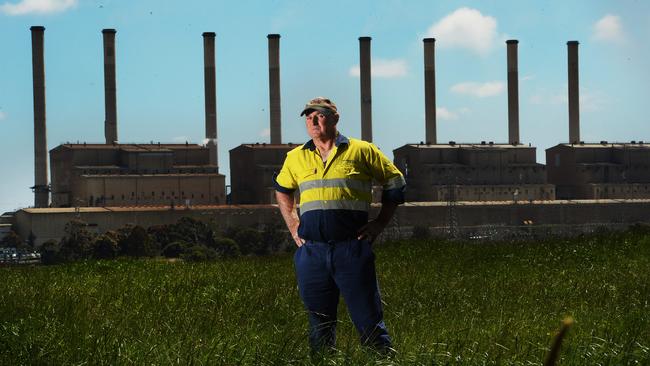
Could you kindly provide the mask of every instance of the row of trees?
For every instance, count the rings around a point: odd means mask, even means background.
[[[195,219],[184,217],[174,224],[153,226],[146,228],[136,225],[127,225],[121,228],[98,235],[89,230],[87,224],[80,220],[74,220],[66,224],[64,237],[59,241],[51,240],[44,243],[40,248],[42,262],[46,264],[62,263],[86,259],[111,259],[122,256],[129,257],[150,257],[163,256],[169,258],[179,258],[190,261],[202,261],[246,255],[266,255],[291,249],[288,235],[279,224],[269,224],[259,229],[251,227],[230,227],[222,229]]]

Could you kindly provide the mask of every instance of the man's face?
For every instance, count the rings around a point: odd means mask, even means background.
[[[312,139],[317,138],[324,138],[328,137],[336,136],[336,124],[334,116],[330,114],[326,114],[322,112],[314,110],[310,113],[306,115],[306,126],[308,134]]]

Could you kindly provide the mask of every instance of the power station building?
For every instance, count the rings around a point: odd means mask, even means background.
[[[568,52],[569,143],[559,144],[546,150],[546,158],[548,169],[548,180],[556,186],[558,199],[631,199],[650,198],[650,145],[641,141],[632,141],[628,143],[610,143],[603,141],[596,143],[586,143],[580,139],[579,86],[579,74],[578,41],[569,41],[567,44]]]
[[[51,194],[53,207],[99,206],[184,205],[182,204],[205,205],[225,204],[225,176],[218,173],[217,165],[210,165],[210,151],[209,147],[191,144],[64,144],[58,146],[50,151],[52,177]]]
[[[424,47],[425,81],[425,118],[426,142],[405,145],[394,150],[395,165],[404,173],[407,182],[406,201],[445,201],[449,200],[468,201],[549,200],[555,199],[555,190],[553,185],[547,183],[545,166],[536,162],[536,147],[522,145],[519,141],[517,40],[507,40],[509,141],[507,144],[490,142],[470,143],[458,143],[451,141],[447,144],[437,144],[436,137],[435,60],[435,38],[423,39]]]
[[[115,63],[115,29],[103,29],[105,98],[105,144],[70,143],[60,145],[50,151],[51,175],[51,186],[47,184],[47,165],[45,115],[43,40],[44,27],[32,27],[33,62],[34,68],[34,92],[36,183],[34,187],[36,195],[36,207],[64,207],[99,206],[188,205],[214,205],[226,203],[225,188],[225,176],[219,173],[217,156],[216,89],[214,53],[215,33],[203,33],[204,43],[206,112],[206,145],[186,144],[118,144]],[[51,204],[46,198],[51,192]]]
[[[604,141],[598,143],[560,144],[546,150],[548,166],[548,177],[557,187],[557,198],[562,199],[629,199],[650,198],[650,144],[633,141],[629,143],[610,143]]]
[[[242,144],[230,151],[231,191],[231,204],[265,204],[276,203],[274,177],[281,169],[287,153],[299,145],[290,143],[286,144],[281,143],[280,73],[279,50],[279,43],[280,35],[276,34],[268,34],[269,76],[270,120],[270,144],[264,143],[252,143]],[[361,113],[362,139],[372,142],[371,105],[370,65],[370,37],[359,37],[360,55],[361,87]],[[373,192],[374,201],[378,203],[381,191]]]
[[[508,110],[508,142],[438,143],[436,134],[435,61],[435,38],[426,38],[424,42],[425,122],[425,139],[419,143],[407,144],[394,150],[395,163],[404,174],[407,182],[406,201],[489,201],[579,199],[650,198],[650,144],[641,141],[628,143],[584,143],[579,139],[578,42],[568,41],[569,111],[569,141],[546,150],[547,165],[536,163],[536,147],[522,144],[519,137],[518,72],[517,40],[507,40]],[[204,32],[205,120],[206,144],[120,144],[118,139],[115,70],[115,29],[104,29],[105,144],[67,143],[50,150],[51,181],[49,185],[46,134],[45,71],[43,52],[44,27],[31,27],[34,94],[35,207],[183,205],[216,205],[227,203],[225,176],[219,173],[217,150],[217,124],[215,46],[215,33]],[[230,150],[231,184],[230,204],[275,204],[274,176],[281,168],[287,152],[300,145],[281,143],[279,34],[268,34],[270,125],[270,143],[247,143]],[[360,67],[361,138],[372,142],[372,115],[370,37],[359,37]]]

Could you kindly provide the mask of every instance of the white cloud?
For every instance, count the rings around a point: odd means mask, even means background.
[[[463,7],[446,16],[428,28],[426,36],[435,38],[439,47],[455,47],[468,49],[481,55],[487,54],[492,48],[498,38],[497,29],[497,22],[494,17],[483,15],[479,10]]]
[[[6,113],[5,113],[2,111],[0,111],[0,120],[4,120],[6,117]]]
[[[0,6],[0,13],[4,13],[8,15],[44,14],[55,13],[64,11],[77,5],[78,0],[22,0],[17,3],[5,3]]]
[[[258,135],[260,136],[258,137],[269,137],[270,135],[270,128],[265,128],[261,130],[260,130]]]
[[[373,59],[371,62],[371,74],[373,77],[384,78],[397,78],[406,76],[407,72],[407,65],[405,60],[401,59]],[[349,70],[349,75],[355,77],[360,77],[360,67],[358,64],[353,66]]]
[[[437,107],[436,110],[436,115],[438,119],[443,120],[454,120],[458,119],[458,114],[455,112],[451,111],[444,107]]]
[[[465,82],[456,84],[451,87],[451,91],[458,94],[462,94],[469,95],[481,98],[495,96],[501,94],[505,89],[505,83],[500,81],[494,81],[490,82],[483,83],[471,82]]]
[[[592,38],[597,41],[619,43],[624,43],[626,39],[624,31],[622,26],[620,17],[615,15],[607,14],[602,18],[595,23],[593,27],[593,31]]]

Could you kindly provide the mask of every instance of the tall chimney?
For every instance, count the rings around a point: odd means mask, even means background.
[[[104,72],[105,94],[105,134],[106,144],[111,144],[118,141],[117,128],[116,86],[116,74],[115,51],[115,39],[116,29],[102,29],[103,36],[104,56]]]
[[[424,48],[425,99],[425,140],[427,144],[437,144],[436,131],[436,102],[435,79],[435,38],[423,38]]]
[[[569,119],[569,143],[578,143],[580,139],[579,102],[579,70],[578,49],[579,41],[567,41],[568,55],[568,97]]]
[[[35,174],[35,183],[33,188],[35,195],[35,207],[40,208],[49,207],[48,169],[47,154],[46,125],[45,75],[44,54],[44,32],[45,28],[42,26],[34,26],[30,27],[32,38],[33,89],[34,107],[34,132]]]
[[[215,40],[216,34],[213,32],[203,32],[204,54],[204,77],[205,99],[205,134],[210,155],[210,165],[218,166],[217,135],[216,86],[215,48]]]
[[[279,47],[280,34],[267,34],[268,41],[269,75],[270,116],[270,144],[281,144],[281,107],[280,84]]]
[[[371,85],[371,52],[370,47],[371,41],[371,37],[359,37],[360,55],[360,88],[361,110],[361,139],[372,143],[372,108]]]
[[[508,90],[508,140],[510,144],[516,145],[520,143],[519,128],[519,114],[518,91],[518,40],[507,40],[507,68]]]

